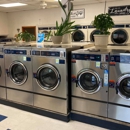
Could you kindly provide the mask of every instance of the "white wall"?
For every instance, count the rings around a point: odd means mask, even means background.
[[[36,10],[26,11],[16,12],[8,13],[9,29],[9,36],[13,36],[18,33],[17,30],[17,28],[20,28],[21,31],[23,25],[24,26],[36,26],[55,25],[55,22],[56,20],[60,22],[61,12],[60,13],[60,8],[53,8],[49,9],[41,10]]]
[[[9,36],[14,36],[17,32],[17,28],[20,28],[20,30],[22,26],[38,26],[40,23],[41,27],[43,25],[55,25],[55,21],[58,20],[60,23],[61,19],[61,9],[59,8],[52,8],[50,9],[40,10],[36,10],[26,11],[18,12],[8,13],[9,29]],[[97,15],[101,13],[104,13],[104,3],[99,3],[97,4],[93,4],[85,5],[75,6],[74,9],[80,9],[85,8],[85,18],[83,19],[72,19],[72,21],[77,21],[74,23],[79,24],[90,25],[93,20],[95,15]],[[126,15],[128,16],[114,16],[112,17],[115,23],[130,23],[130,15]],[[106,12],[108,11],[108,7],[112,6],[125,5],[130,5],[130,0],[122,0],[124,1],[118,0],[118,2],[108,2],[106,8]],[[39,20],[40,19],[42,20]]]
[[[8,17],[7,19],[7,14],[2,12],[0,12],[0,35],[7,35],[8,33],[8,19],[7,21]]]
[[[94,16],[100,14],[100,13],[104,13],[105,3],[99,3],[97,4],[83,5],[79,6],[75,6],[74,9],[80,9],[85,8],[85,18],[83,19],[71,19],[71,21],[76,21],[76,24],[83,24],[87,25],[92,24],[90,23],[94,20]],[[126,5],[130,5],[130,0],[117,0],[119,1],[111,2],[107,2],[106,5],[106,12],[105,10],[106,14],[108,11],[108,7],[115,6]],[[115,24],[122,23],[130,23],[130,15],[127,15],[123,16],[112,16],[113,20],[114,20]]]

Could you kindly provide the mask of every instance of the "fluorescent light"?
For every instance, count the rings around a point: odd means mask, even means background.
[[[13,7],[20,6],[24,6],[28,4],[18,3],[9,3],[7,4],[0,4],[1,7]]]

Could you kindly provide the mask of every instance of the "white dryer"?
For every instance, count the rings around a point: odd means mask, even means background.
[[[87,32],[87,25],[82,25],[84,26],[78,26],[75,28],[79,29],[73,33],[72,34],[72,41],[75,42],[82,42],[80,41],[87,42],[88,41]]]
[[[119,25],[114,25],[114,26],[111,30],[110,28],[109,42],[110,45],[126,45],[127,44],[129,40],[128,41],[129,38],[128,33],[126,29],[124,24],[117,24]]]
[[[94,41],[94,36],[95,34],[99,34],[101,32],[98,30],[93,26],[92,25],[88,25],[88,41],[90,42],[94,42],[95,40]]]
[[[38,32],[40,33],[44,33],[45,35],[45,40],[43,41],[47,41],[47,36],[49,32],[49,31],[48,27],[38,27]]]
[[[129,38],[130,34],[130,24],[126,24],[125,29],[127,31],[128,35],[128,39],[127,43],[130,44],[130,36]]]

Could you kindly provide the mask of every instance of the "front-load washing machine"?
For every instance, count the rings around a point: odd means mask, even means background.
[[[4,54],[3,50],[4,46],[3,44],[0,44],[0,98],[5,99],[6,99],[6,88],[5,85],[6,87],[5,82],[5,67]]]
[[[122,50],[116,51],[118,50],[111,50],[110,55],[110,63],[109,80],[109,96],[108,113],[108,117],[114,119],[130,123],[130,115],[129,117],[130,109],[130,52],[128,51]]]
[[[88,41],[91,42],[95,42],[94,37],[94,35],[99,34],[101,32],[94,27],[95,26],[89,25],[88,26]]]
[[[111,29],[110,30],[109,40],[108,41],[109,45],[114,45],[118,46],[119,44],[119,46],[123,45],[127,45],[128,41],[129,43],[129,38],[128,33],[126,29],[124,24],[121,24],[117,25],[113,25],[115,26]]]
[[[77,113],[77,112],[84,115],[88,114],[92,114],[104,117],[107,117],[107,112],[108,92],[108,64],[109,52],[101,50],[90,49],[88,48],[89,49],[84,49],[80,50],[72,51],[72,76],[72,86],[71,84],[72,90],[71,98],[72,100],[72,113]]]
[[[76,29],[79,29],[73,33],[72,34],[72,42],[87,42],[88,41],[87,32],[87,25],[82,25],[84,26],[76,26]]]
[[[47,41],[47,37],[49,32],[49,28],[47,27],[38,27],[38,32],[40,33],[44,33],[45,34],[45,38],[44,41]]]
[[[33,73],[34,79],[33,77],[34,96],[34,106],[48,111],[52,111],[53,113],[57,113],[66,115],[67,116],[70,111],[69,104],[69,96],[70,98],[69,92],[71,80],[71,75],[70,73],[71,69],[70,65],[71,60],[70,56],[70,51],[77,49],[79,49],[79,47],[72,47],[66,48],[68,47],[63,48],[61,47],[57,48],[52,46],[48,48],[42,48],[40,49],[36,48],[32,48],[33,69]]]
[[[26,47],[8,46],[4,46],[5,60],[6,79],[7,95],[7,100],[8,100],[19,103],[23,104],[32,105],[33,105],[33,94],[30,92],[33,92],[32,81],[32,64],[31,51],[31,47]]]

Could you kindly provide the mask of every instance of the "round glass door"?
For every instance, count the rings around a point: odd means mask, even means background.
[[[45,64],[43,65],[39,68],[37,72],[37,78],[38,76],[37,81],[37,82],[41,88],[47,91],[55,90],[59,85],[60,83],[60,75],[57,69],[51,65],[49,64]]]
[[[19,85],[21,85],[25,83],[27,79],[28,75],[28,73],[26,67],[20,62],[15,62],[11,64],[9,70],[10,79],[16,84]]]
[[[78,78],[78,85],[81,89],[82,91],[88,94],[93,94],[99,91],[101,87],[101,81],[99,75],[95,72],[91,70],[83,70],[83,71],[79,73]]]
[[[83,32],[80,30],[78,30],[74,32],[72,36],[73,40],[74,41],[78,41],[76,42],[84,40],[85,37]]]
[[[99,30],[95,30],[91,32],[93,33],[90,34],[90,41],[92,42],[96,41],[94,39],[94,35],[99,34],[100,34],[100,31]]]
[[[126,43],[128,39],[128,35],[126,31],[122,29],[117,29],[119,30],[116,30],[112,33],[111,38],[112,42],[116,44],[121,44],[119,45]]]
[[[130,99],[130,74],[126,74],[122,76],[121,76],[118,81],[117,83],[118,87],[118,91],[120,96],[125,99]]]

